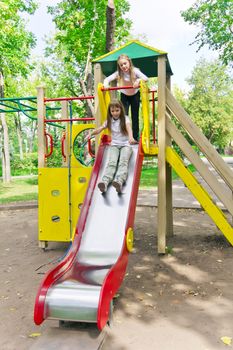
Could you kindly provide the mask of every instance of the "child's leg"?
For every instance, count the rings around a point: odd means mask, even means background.
[[[120,152],[120,149],[116,146],[110,146],[108,163],[103,176],[102,179],[102,180],[107,186],[113,179],[114,175],[116,171],[118,161]]]
[[[124,95],[126,94],[121,93],[121,101],[123,105],[125,110],[125,114],[128,115],[129,111],[130,100],[129,100],[128,96]]]
[[[138,141],[139,137],[139,115],[140,97],[140,92],[138,91],[135,95],[131,96],[131,111],[132,125],[133,135],[134,139]]]
[[[128,164],[133,151],[132,152],[132,148],[128,146],[122,146],[120,152],[120,156],[116,174],[114,178],[114,181],[118,182],[122,185],[124,184],[127,178],[128,174]]]

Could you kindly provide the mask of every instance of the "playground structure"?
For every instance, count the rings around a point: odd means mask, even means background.
[[[95,101],[95,124],[90,124],[93,120],[73,118],[71,104],[74,100],[82,100],[88,97],[71,98],[47,99],[43,88],[38,89],[37,103],[38,121],[39,158],[39,241],[42,248],[46,247],[48,241],[62,241],[73,242],[67,256],[52,270],[45,276],[37,295],[35,306],[35,323],[40,324],[45,318],[91,322],[97,323],[99,329],[103,328],[109,318],[111,307],[111,300],[122,282],[127,265],[128,253],[132,250],[133,240],[133,223],[141,168],[144,155],[158,157],[158,253],[165,253],[166,237],[173,235],[172,194],[172,183],[171,170],[174,169],[231,244],[233,244],[233,230],[231,225],[207,192],[198,182],[185,166],[183,161],[174,150],[172,143],[176,143],[232,216],[233,214],[232,192],[233,188],[233,173],[170,92],[170,78],[172,73],[166,53],[142,44],[135,40],[122,47],[99,58],[94,61],[95,94],[89,98]],[[85,134],[85,130],[101,125],[105,118],[111,90],[117,90],[116,86],[104,90],[102,83],[104,75],[108,75],[116,69],[116,59],[122,53],[128,54],[133,60],[134,64],[150,77],[158,77],[157,106],[158,114],[156,122],[154,113],[155,91],[150,92],[145,84],[141,82],[142,118],[142,133],[139,146],[134,148],[134,154],[130,163],[129,176],[123,196],[119,197],[110,188],[106,198],[100,194],[96,186],[105,165],[108,152],[108,136],[102,136],[93,169],[75,157],[73,149],[74,142],[81,133]],[[45,126],[52,123],[55,125],[62,122],[67,123],[66,131],[61,140],[62,167],[50,168],[45,165],[53,152],[53,141]],[[221,182],[216,179],[202,160],[175,125],[174,120],[186,131],[217,172],[230,191],[226,191]],[[60,100],[62,113],[61,120],[47,119],[46,114],[47,104]],[[93,149],[92,144],[86,144],[88,157],[93,158]],[[151,113],[149,102],[152,97]],[[155,135],[157,129],[157,141]]]
[[[182,160],[172,147],[172,142],[176,143],[227,209],[233,216],[233,207],[231,195],[233,188],[233,179],[232,172],[172,95],[170,91],[170,77],[172,73],[166,53],[133,41],[114,51],[94,60],[95,94],[95,123],[97,127],[102,124],[106,117],[107,106],[110,100],[110,91],[120,89],[114,86],[104,90],[102,83],[103,76],[112,73],[116,68],[116,59],[122,53],[128,54],[142,71],[150,77],[158,76],[158,118],[156,127],[154,115],[154,91],[150,91],[142,81],[140,86],[142,105],[142,113],[143,127],[139,146],[134,147],[134,155],[130,163],[129,175],[123,196],[119,197],[110,188],[105,198],[96,187],[105,166],[108,152],[108,135],[102,136],[93,169],[79,165],[73,159],[73,141],[79,132],[95,126],[90,124],[80,125],[75,129],[71,119],[67,117],[68,99],[62,99],[62,120],[68,121],[67,135],[62,144],[63,169],[44,169],[46,155],[45,123],[52,121],[44,119],[45,103],[53,100],[46,99],[42,87],[38,91],[38,121],[39,141],[42,145],[39,152],[39,174],[41,178],[39,185],[47,189],[40,191],[43,199],[39,199],[40,212],[39,223],[40,229],[39,238],[42,247],[48,240],[73,240],[72,246],[66,257],[46,275],[37,294],[34,317],[36,323],[40,324],[45,318],[61,320],[95,322],[100,330],[104,327],[110,316],[112,298],[120,286],[127,266],[128,254],[133,248],[133,225],[140,174],[144,155],[158,157],[158,253],[165,253],[166,237],[173,234],[172,198],[172,184],[171,169],[173,168],[181,178],[231,244],[233,244],[233,229],[223,213],[216,205],[206,191],[186,168]],[[225,190],[221,183],[217,181],[203,161],[173,123],[174,117],[187,132],[224,181],[229,188],[229,192]],[[149,99],[152,92],[152,113],[150,112]],[[70,224],[65,228],[62,224],[64,220]],[[157,127],[158,142],[154,135]],[[55,228],[61,224],[59,233]],[[91,176],[88,185],[88,177],[91,172]],[[71,169],[75,163],[77,168]],[[41,221],[45,229],[41,229]],[[67,211],[63,217],[62,211]],[[75,224],[79,216],[78,225]],[[53,197],[53,192],[58,194]]]
[[[72,118],[72,102],[85,100],[87,97],[46,99],[44,96],[44,89],[39,87],[38,91],[39,95],[37,100],[38,106],[38,114],[45,116],[45,104],[56,102],[61,102],[61,119],[38,118],[38,141],[40,145],[38,155],[39,181],[38,179],[39,189],[39,246],[45,249],[48,241],[59,241],[70,242],[73,240],[75,228],[80,212],[91,171],[91,167],[84,164],[84,159],[75,156],[75,153],[72,147],[77,144],[76,148],[80,146],[79,135],[82,135],[82,140],[85,138],[85,130],[94,128],[94,124],[90,123],[95,118]],[[46,125],[52,123],[66,124],[66,131],[63,131],[61,138],[61,154],[62,162],[60,167],[50,167],[46,166],[49,158],[53,153],[54,142],[51,134],[46,131]],[[88,145],[88,153],[90,156],[89,163],[93,158],[90,142]],[[82,122],[75,125],[74,122]],[[89,99],[95,98],[90,95]]]
[[[233,233],[231,224],[206,191],[186,168],[183,161],[174,150],[172,143],[177,144],[231,215],[233,215],[232,193],[233,185],[233,177],[232,172],[170,92],[170,77],[172,73],[166,53],[134,41],[94,61],[95,85],[95,96],[51,99],[45,97],[45,89],[38,88],[38,97],[6,99],[0,101],[0,112],[22,112],[30,117],[31,112],[38,111],[39,167],[39,244],[44,249],[49,241],[64,241],[73,243],[65,258],[52,270],[45,277],[38,292],[35,308],[35,321],[38,325],[45,319],[71,320],[97,323],[101,330],[108,320],[111,307],[111,301],[122,281],[127,266],[128,254],[133,248],[133,222],[142,161],[144,155],[158,157],[158,253],[165,253],[166,237],[173,235],[172,196],[172,187],[171,168],[173,168],[200,203],[204,209],[232,245]],[[127,53],[141,70],[150,77],[158,76],[158,95],[155,99],[156,91],[149,91],[146,85],[141,82],[142,118],[143,128],[139,147],[135,147],[124,196],[119,198],[114,191],[110,190],[106,201],[95,188],[106,162],[109,140],[107,136],[102,138],[93,170],[91,166],[94,152],[92,143],[85,144],[85,152],[75,154],[74,144],[86,130],[101,125],[105,117],[111,90],[117,90],[116,86],[105,90],[102,85],[103,76],[112,73],[116,68],[116,60],[120,53]],[[62,164],[56,168],[47,166],[54,151],[54,141],[47,130],[48,124],[64,129],[61,140],[61,154]],[[72,104],[87,98],[95,101],[95,125],[92,118],[73,118]],[[202,160],[175,125],[174,120],[187,132],[202,153],[216,170],[221,178],[221,182],[216,179]],[[49,111],[61,110],[61,119],[48,118]],[[155,117],[155,104],[157,98],[158,120]],[[55,102],[61,103],[61,107],[49,106]],[[148,101],[152,99],[152,108]],[[37,103],[37,108],[30,105]],[[83,157],[86,152],[87,162]],[[100,207],[103,213],[100,217]],[[155,131],[157,129],[157,141]],[[223,186],[224,182],[228,190]]]

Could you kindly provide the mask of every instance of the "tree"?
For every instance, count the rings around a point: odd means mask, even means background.
[[[12,76],[16,77],[22,75],[26,76],[30,68],[27,63],[27,59],[29,56],[31,47],[36,43],[32,33],[26,31],[23,21],[20,16],[20,13],[24,11],[32,14],[36,8],[36,3],[32,0],[5,0],[4,2],[0,2],[1,19],[0,26],[0,79],[1,83],[0,90],[0,97],[4,99],[7,88],[5,90],[4,80],[7,81],[8,77]],[[2,147],[3,181],[8,182],[10,181],[10,167],[9,144],[8,128],[6,121],[5,114],[1,112],[1,130],[3,142],[2,143]]]
[[[54,58],[54,62],[59,60],[61,68],[58,80],[63,81],[69,92],[77,96],[80,92],[89,94],[92,87],[90,83],[91,69],[91,60],[101,55],[105,52],[106,40],[106,0],[98,0],[88,1],[84,0],[76,1],[66,1],[62,0],[56,7],[49,7],[49,12],[52,14],[57,30],[54,40],[50,41],[47,51],[47,54]],[[121,43],[128,36],[131,25],[131,21],[124,17],[125,13],[129,10],[129,3],[125,0],[115,0],[116,27],[115,28],[115,43]]]
[[[16,116],[15,114],[14,117],[15,126],[16,130],[18,139],[19,150],[20,158],[22,161],[24,157],[23,152],[23,146],[22,131],[21,122],[19,114],[19,112],[17,113],[18,115]]]
[[[200,26],[200,32],[196,35],[194,43],[196,43],[199,45],[198,50],[202,47],[207,44],[211,48],[218,51],[220,55],[220,58],[224,64],[232,64],[233,60],[233,4],[232,0],[197,0],[190,8],[185,11],[181,12],[184,20],[190,24]]]
[[[115,7],[114,0],[108,0],[108,2],[106,12],[106,52],[109,52],[113,50],[114,48],[114,38],[116,22],[115,11]]]
[[[233,122],[232,107],[233,92],[232,89],[232,81],[227,72],[226,67],[221,65],[218,60],[211,62],[201,59],[197,63],[193,70],[191,77],[187,81],[190,86],[190,90],[186,98],[180,94],[181,104],[184,99],[184,106],[192,118],[212,144],[217,148],[222,150],[229,142],[232,135]]]

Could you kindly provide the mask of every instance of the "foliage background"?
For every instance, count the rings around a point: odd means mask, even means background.
[[[31,57],[31,51],[37,42],[33,33],[27,31],[23,13],[33,14],[39,5],[37,0],[5,0],[0,2],[1,19],[0,26],[0,70],[4,77],[4,97],[36,96],[36,89],[38,85],[44,84],[47,90],[46,95],[51,97],[66,96],[76,96],[83,93],[81,82],[85,84],[87,88],[93,89],[93,80],[90,76],[92,72],[91,67],[91,60],[105,52],[106,36],[106,0],[85,1],[87,0],[73,1],[62,0],[55,6],[49,6],[48,10],[51,15],[56,26],[56,34],[52,37],[48,37],[45,55],[35,59]],[[206,136],[219,151],[224,152],[225,148],[230,146],[233,138],[232,85],[232,74],[231,70],[233,46],[232,24],[233,18],[233,3],[229,0],[198,0],[186,11],[181,14],[188,23],[199,26],[199,34],[194,40],[199,44],[199,48],[207,44],[220,53],[220,59],[210,63],[203,59],[197,63],[187,80],[190,88],[186,91],[182,91],[178,86],[174,88],[174,94]],[[37,137],[36,133],[37,123],[20,113],[18,114],[7,114],[6,118],[9,131],[9,145],[11,168],[12,175],[21,174],[34,174],[36,170]],[[126,0],[115,0],[116,16],[115,47],[119,46],[131,39],[137,39],[131,35],[132,23],[127,17],[130,3]],[[73,106],[74,116],[86,116],[86,105],[77,104]],[[53,136],[55,140],[59,139],[60,130],[48,125],[48,130]],[[56,151],[54,159],[50,161],[51,165],[57,165],[60,151]],[[59,117],[59,110],[50,113],[50,117],[54,118]],[[0,142],[2,150],[3,139],[1,124]],[[29,116],[34,119],[37,113],[31,112]],[[59,107],[57,103],[52,107]]]

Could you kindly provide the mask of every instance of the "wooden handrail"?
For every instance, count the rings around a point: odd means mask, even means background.
[[[181,149],[186,156],[195,167],[202,177],[206,182],[219,199],[225,206],[228,211],[233,215],[233,203],[231,195],[215,177],[206,164],[204,163],[185,138],[172,122],[169,117],[168,113],[165,115],[167,116],[166,123],[167,130],[170,135]]]
[[[224,180],[231,190],[233,192],[233,173],[229,166],[227,165],[219,154],[204,135],[203,135],[201,131],[198,127],[191,119],[186,111],[182,108],[168,89],[166,87],[166,95],[167,107],[176,117],[184,128],[190,135],[195,142],[206,157],[218,173]]]

